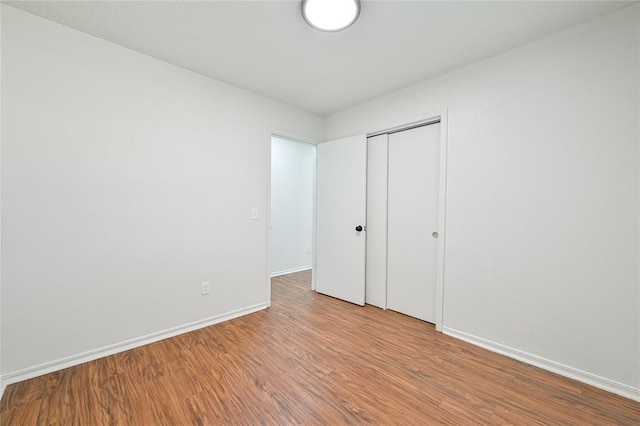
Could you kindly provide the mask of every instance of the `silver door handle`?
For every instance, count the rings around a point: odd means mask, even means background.
[[[436,239],[440,236],[439,235],[438,232],[433,232],[432,235],[433,238]]]

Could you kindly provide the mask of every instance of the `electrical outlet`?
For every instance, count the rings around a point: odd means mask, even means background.
[[[201,294],[204,295],[208,295],[210,292],[210,283],[208,282],[202,282],[201,287]]]

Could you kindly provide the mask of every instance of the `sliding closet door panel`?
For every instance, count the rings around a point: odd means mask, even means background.
[[[367,161],[367,228],[366,235],[367,239],[366,246],[366,303],[382,308],[386,308],[386,280],[387,234],[387,161],[388,135],[385,134],[368,138]]]
[[[437,239],[431,235],[437,231],[438,215],[440,124],[430,125],[395,133],[389,135],[388,205],[388,237],[387,304],[388,308],[435,324],[435,304],[437,269]]]

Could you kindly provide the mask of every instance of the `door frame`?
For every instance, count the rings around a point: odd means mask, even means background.
[[[436,331],[442,332],[444,309],[445,275],[444,277],[445,265],[446,230],[447,170],[448,128],[448,108],[445,109],[435,114],[426,115],[427,118],[420,119],[415,121],[386,128],[369,133],[365,136],[370,137],[397,132],[436,123],[439,122],[441,127],[440,132],[440,161],[438,199],[438,227],[437,231],[439,234],[437,247],[436,296],[435,294],[436,312],[435,327]]]
[[[313,190],[312,197],[313,201],[312,208],[312,229],[311,252],[312,278],[311,289],[315,290],[315,255],[316,233],[316,174],[317,168],[316,163],[318,142],[310,138],[286,131],[274,129],[268,130],[267,156],[266,185],[266,206],[265,210],[266,230],[266,301],[267,308],[271,306],[271,193],[272,161],[271,157],[272,151],[272,138],[277,137],[290,140],[297,143],[301,143],[313,146],[314,150],[313,171],[313,180],[312,184]]]
[[[415,127],[439,121],[441,126],[440,147],[440,171],[438,217],[438,230],[439,234],[437,250],[436,310],[436,318],[435,329],[441,333],[443,326],[445,279],[446,220],[448,139],[449,128],[448,119],[448,107],[436,113],[423,115],[424,118],[410,122],[389,127],[366,133],[366,137],[369,137],[391,132],[405,130]],[[267,196],[266,213],[266,286],[267,306],[271,306],[271,275],[270,248],[271,240],[270,235],[271,207],[271,137],[275,136],[317,146],[319,141],[290,132],[271,128],[268,132],[266,191]],[[312,242],[312,290],[315,290],[315,274],[316,236],[316,165],[314,161],[313,206],[313,212],[312,225],[313,229]]]

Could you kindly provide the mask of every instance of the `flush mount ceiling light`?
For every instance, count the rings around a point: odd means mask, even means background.
[[[333,32],[345,29],[352,25],[358,18],[360,11],[360,0],[302,0],[301,8],[304,20],[312,27],[319,30]]]

